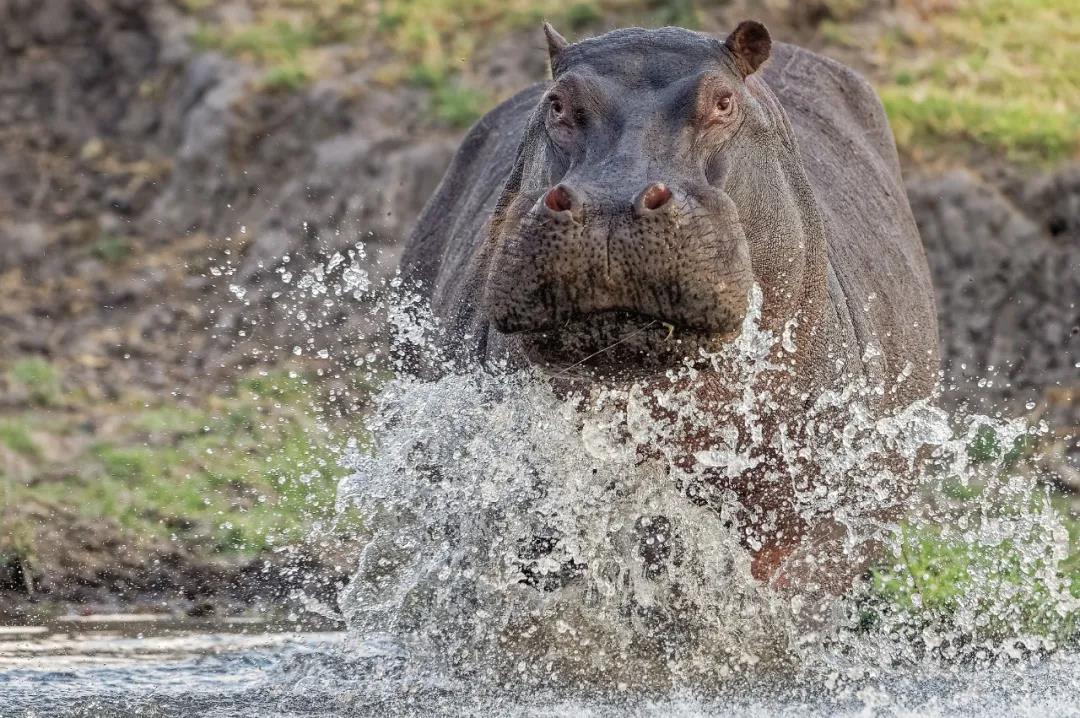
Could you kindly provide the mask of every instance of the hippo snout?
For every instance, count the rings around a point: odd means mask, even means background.
[[[633,202],[634,211],[638,217],[648,216],[652,213],[660,211],[671,206],[672,192],[664,183],[653,183],[640,192]]]
[[[583,203],[580,193],[571,186],[561,183],[553,187],[544,194],[541,202],[542,206],[553,214],[568,212],[573,219],[580,222],[582,218]],[[670,206],[673,194],[665,183],[657,182],[650,184],[639,192],[632,200],[631,205],[636,216],[643,217],[662,210]]]
[[[572,219],[578,222],[582,221],[582,214],[583,204],[579,194],[569,186],[560,183],[544,194],[542,206],[554,215],[568,212]]]
[[[495,244],[485,292],[486,311],[491,322],[503,334],[543,332],[550,344],[565,343],[566,337],[554,338],[557,333],[577,332],[592,333],[595,326],[605,325],[594,343],[611,341],[615,326],[633,331],[635,327],[656,327],[658,336],[669,336],[676,329],[707,339],[732,334],[744,318],[751,275],[739,224],[732,218],[727,220],[677,186],[662,182],[645,182],[635,191],[606,192],[565,180],[535,195],[512,227],[506,227]],[[576,336],[574,344],[586,351],[593,343]]]

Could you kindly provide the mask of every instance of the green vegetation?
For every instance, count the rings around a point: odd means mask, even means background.
[[[1006,450],[990,425],[979,426],[966,450],[974,469],[965,481],[945,476],[926,501],[953,516],[951,520],[912,521],[902,525],[895,560],[875,567],[870,610],[861,618],[864,625],[876,623],[885,614],[902,617],[902,624],[916,627],[928,625],[948,626],[961,619],[971,623],[964,633],[977,640],[992,640],[1025,635],[1041,636],[1060,642],[1080,637],[1080,604],[1071,607],[1062,605],[1080,597],[1080,525],[1064,496],[1018,490],[1032,481],[1037,461],[1033,438],[1023,434]]]
[[[1072,157],[1080,145],[1080,117],[1066,114],[1051,108],[1045,110],[1020,104],[1002,105],[1000,101],[952,96],[947,91],[932,89],[918,95],[905,88],[892,87],[882,89],[883,102],[892,121],[898,144],[903,147],[927,149],[958,141],[978,145],[1004,153],[1012,159],[1021,162],[1049,162]],[[956,155],[958,147],[952,146],[952,153]]]
[[[594,3],[580,2],[570,6],[565,12],[565,20],[569,29],[575,31],[579,31],[584,29],[599,22],[603,19],[603,14],[600,8]]]
[[[297,90],[305,86],[310,80],[310,73],[302,66],[298,64],[282,64],[269,69],[262,79],[262,87],[269,92],[284,92]]]
[[[479,118],[492,103],[486,94],[462,83],[459,77],[448,75],[441,69],[418,64],[412,71],[411,78],[412,84],[429,89],[431,93],[431,102],[432,110],[436,117],[451,127],[466,128]]]
[[[130,256],[132,249],[129,240],[109,234],[103,234],[90,246],[90,255],[110,264],[118,264]]]
[[[8,381],[14,386],[27,394],[31,402],[39,406],[52,406],[58,403],[61,395],[61,383],[59,374],[49,362],[37,357],[19,360],[11,364],[7,372]]]
[[[1021,636],[1039,636],[1060,643],[1076,639],[1080,628],[1080,611],[1063,603],[1080,598],[1080,531],[1074,522],[1069,522],[1069,558],[1047,577],[1046,570],[1052,561],[1043,542],[1024,545],[1014,540],[983,544],[967,542],[957,535],[944,536],[940,527],[906,525],[903,530],[900,560],[892,565],[883,565],[874,570],[871,607],[862,617],[863,626],[875,625],[885,614],[900,618],[900,624],[918,631],[924,626],[949,627],[965,621],[960,633],[975,641],[998,640]],[[1025,554],[1037,550],[1040,555],[1025,560]]]
[[[491,32],[500,32],[526,24],[538,24],[544,14],[535,0],[518,0],[507,5],[493,0],[391,0],[381,4],[375,16],[359,3],[345,0],[327,2],[301,1],[262,8],[250,25],[224,28],[205,24],[191,38],[198,47],[220,51],[249,61],[263,68],[261,87],[270,92],[299,90],[317,76],[329,46],[335,46],[354,61],[367,61],[384,67],[379,76],[394,83],[406,77],[430,90],[431,114],[436,120],[451,127],[464,128],[477,119],[496,99],[464,80],[465,63],[474,55],[478,43]],[[572,27],[579,27],[602,17],[599,8],[588,3],[575,3],[566,12]],[[188,1],[187,8],[196,13],[207,10],[207,4]],[[376,60],[373,47],[390,49]]]
[[[253,555],[273,547],[302,541],[316,522],[332,519],[336,486],[341,474],[331,437],[315,418],[314,395],[306,376],[273,374],[242,379],[228,395],[212,397],[202,406],[132,399],[93,407],[89,417],[70,411],[29,410],[0,422],[0,444],[29,461],[27,469],[6,475],[0,468],[0,503],[6,510],[0,548],[11,554],[15,536],[20,536],[20,554],[34,555],[35,522],[20,519],[20,507],[48,507],[94,522],[114,522],[137,545],[157,541],[179,541],[190,548],[209,553]],[[48,458],[40,449],[50,445]]]
[[[391,84],[407,79],[430,90],[431,115],[441,123],[454,128],[466,128],[498,99],[487,94],[470,76],[470,63],[482,44],[494,36],[525,27],[537,27],[545,17],[575,32],[600,22],[608,13],[641,10],[634,1],[578,2],[558,9],[530,0],[386,0],[373,16],[366,7],[352,0],[298,0],[261,7],[252,23],[234,28],[203,24],[191,39],[198,47],[220,51],[249,61],[263,68],[262,87],[268,91],[298,90],[316,77],[331,46],[354,62],[366,62],[382,68],[376,75]],[[652,24],[697,24],[694,0],[679,0],[674,3],[645,3]],[[186,7],[197,15],[211,7],[203,1],[187,0]]]
[[[0,443],[17,453],[27,457],[34,458],[40,457],[40,449],[30,435],[24,426],[10,421],[0,421]]]
[[[457,84],[449,84],[438,87],[433,93],[432,100],[433,111],[438,118],[451,127],[466,128],[476,121],[491,104],[484,94],[465,86]]]
[[[652,2],[646,3],[646,7],[651,11],[648,24],[659,26],[671,25],[693,29],[698,29],[702,24],[699,5],[704,5],[692,0],[670,0],[666,2]]]
[[[325,27],[308,22],[294,23],[279,18],[229,31],[202,27],[192,38],[199,48],[219,50],[235,56],[243,57],[263,63],[294,62],[301,58],[306,51],[335,39],[336,35],[327,31]]]
[[[342,27],[314,21],[293,22],[283,19],[269,19],[252,25],[229,30],[202,28],[191,38],[198,47],[220,51],[250,60],[266,68],[261,83],[267,91],[286,91],[298,89],[306,85],[312,76],[313,59],[311,51],[317,47],[346,39],[347,34]]]
[[[961,157],[977,144],[1016,161],[1046,163],[1074,157],[1080,152],[1080,2],[1055,0],[981,0],[977,2],[951,4],[929,16],[924,32],[885,36],[882,66],[895,74],[879,88],[900,146],[913,151],[937,152],[943,149]]]
[[[907,21],[880,23],[870,32],[858,22],[874,5],[863,0],[829,0],[823,4],[828,18],[818,27],[825,44],[859,51],[882,71],[872,75],[890,117],[901,149],[919,158],[966,157],[975,145],[1019,163],[1052,163],[1080,154],[1080,4],[1071,0],[983,0],[967,3],[940,3],[914,9],[901,2]],[[714,6],[701,0],[585,0],[560,7],[529,0],[385,0],[374,14],[358,0],[292,0],[260,5],[251,24],[231,28],[205,23],[192,39],[200,46],[245,58],[266,69],[262,84],[269,91],[294,91],[317,77],[327,49],[333,46],[357,62],[380,66],[379,78],[392,83],[415,76],[419,67],[429,76],[433,116],[449,126],[464,127],[498,99],[481,90],[470,63],[491,39],[550,20],[571,34],[601,30],[614,24],[672,25],[715,29]],[[186,0],[187,9],[199,15],[212,5],[204,0]]]

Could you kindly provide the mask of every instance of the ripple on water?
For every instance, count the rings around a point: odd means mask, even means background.
[[[514,684],[498,690],[448,676],[416,675],[390,645],[351,642],[341,634],[293,634],[289,636],[253,636],[237,645],[218,636],[191,636],[187,655],[159,649],[154,638],[144,640],[146,651],[128,651],[124,662],[97,655],[98,665],[45,657],[33,667],[0,671],[0,716],[203,716],[207,718],[285,716],[310,717],[416,715],[463,716],[679,716],[958,715],[1080,715],[1075,697],[1080,689],[1080,655],[1065,651],[1039,663],[950,671],[909,667],[849,683],[842,690],[778,675],[744,684],[734,680],[718,693],[705,697],[682,691],[660,695],[642,695],[636,691],[519,690]],[[98,645],[104,647],[109,639],[100,637]]]

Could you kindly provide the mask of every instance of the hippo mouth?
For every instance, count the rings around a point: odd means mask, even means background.
[[[737,332],[737,326],[726,332],[709,332],[662,318],[625,310],[606,310],[572,317],[559,325],[519,331],[512,334],[514,340],[531,363],[550,372],[576,376],[632,377],[660,372],[683,364],[700,355],[702,350],[714,351]]]

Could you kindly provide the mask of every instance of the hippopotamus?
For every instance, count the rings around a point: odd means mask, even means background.
[[[851,68],[797,46],[773,42],[764,24],[747,20],[725,37],[677,28],[621,29],[571,43],[545,23],[552,78],[521,91],[492,110],[472,127],[407,241],[401,274],[427,298],[446,332],[446,344],[460,361],[539,366],[557,375],[570,367],[587,381],[615,381],[652,376],[738,336],[748,309],[750,287],[761,288],[760,325],[793,341],[790,413],[795,416],[824,389],[855,378],[873,385],[903,379],[876,400],[883,409],[932,395],[938,376],[939,353],[933,290],[924,250],[905,193],[897,151],[883,107],[870,84]],[[776,580],[784,561],[805,537],[793,528],[782,539],[755,546],[755,576]]]

